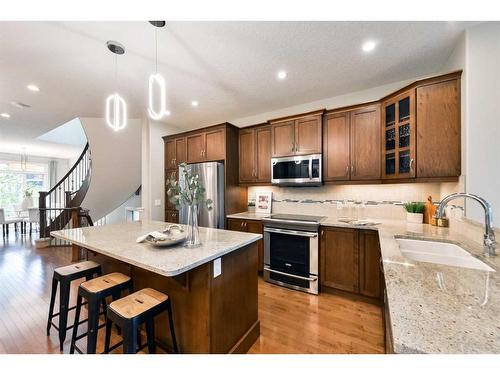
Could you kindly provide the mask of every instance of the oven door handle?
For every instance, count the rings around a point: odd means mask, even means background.
[[[264,267],[264,270],[269,272],[278,274],[290,277],[308,281],[316,281],[318,278],[316,276],[310,277],[305,277],[287,273],[271,269],[267,267]]]
[[[314,238],[318,236],[318,233],[300,231],[283,229],[271,228],[264,228],[264,232],[275,233],[287,234],[299,236],[309,237]]]
[[[309,160],[308,167],[308,169],[309,179],[312,180],[312,156]]]

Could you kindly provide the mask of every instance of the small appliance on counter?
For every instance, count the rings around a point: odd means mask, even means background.
[[[262,220],[264,227],[264,280],[268,282],[313,294],[318,294],[319,256],[319,223],[326,217],[318,216],[283,214],[272,214]]]

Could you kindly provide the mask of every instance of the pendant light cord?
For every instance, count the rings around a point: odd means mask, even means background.
[[[155,28],[155,49],[156,53],[155,58],[155,73],[158,73],[158,39],[157,28]]]

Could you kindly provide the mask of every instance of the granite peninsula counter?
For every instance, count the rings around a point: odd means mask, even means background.
[[[94,260],[102,265],[104,274],[115,271],[128,274],[132,277],[135,290],[151,287],[169,295],[172,301],[175,328],[181,353],[239,353],[247,351],[260,334],[260,324],[258,318],[257,287],[257,241],[263,237],[258,234],[245,233],[200,227],[201,247],[188,249],[180,245],[158,249],[147,243],[136,243],[136,238],[152,231],[162,231],[168,224],[163,222],[151,221],[139,221],[139,222],[62,230],[50,232],[53,237],[68,241],[85,249],[88,259]],[[161,318],[155,326],[157,337],[162,345],[170,349],[171,343],[166,319]],[[220,274],[218,263],[220,258]]]

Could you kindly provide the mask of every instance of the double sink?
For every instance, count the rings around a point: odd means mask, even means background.
[[[395,237],[400,249],[402,255],[409,260],[459,267],[491,272],[496,271],[484,263],[456,244],[443,242],[399,238]]]

